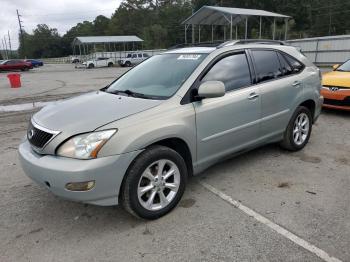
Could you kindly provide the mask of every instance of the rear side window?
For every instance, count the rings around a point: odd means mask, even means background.
[[[292,68],[294,73],[298,73],[302,71],[304,69],[304,65],[302,64],[294,58],[291,57],[291,56],[284,54],[283,53],[283,58],[284,56],[287,61],[288,61]]]
[[[287,61],[286,59],[281,53],[277,52],[278,56],[281,66],[282,73],[284,76],[293,74],[293,70],[291,66]]]
[[[209,71],[202,80],[202,82],[209,81],[222,81],[225,85],[226,91],[230,91],[236,89],[250,85],[251,85],[251,79],[250,72],[247,59],[245,53],[240,53],[238,54],[230,55],[218,61]]]
[[[282,73],[280,67],[280,63],[276,52],[271,50],[253,50],[252,53],[254,58],[256,70],[257,80],[258,84],[259,83],[271,80],[278,78],[282,76]]]
[[[138,54],[138,57],[141,58],[142,58],[142,54]]]

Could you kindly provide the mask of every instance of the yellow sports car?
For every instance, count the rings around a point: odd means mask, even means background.
[[[321,93],[324,97],[324,102],[323,106],[326,108],[341,109],[350,111],[350,60],[347,60],[346,62],[340,65],[333,65],[333,71],[323,74],[322,84],[323,86]]]

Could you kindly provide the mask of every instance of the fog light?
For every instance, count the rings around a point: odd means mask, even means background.
[[[87,191],[91,189],[95,186],[95,181],[88,181],[86,182],[77,182],[67,183],[66,186],[65,186],[67,190],[72,191]]]

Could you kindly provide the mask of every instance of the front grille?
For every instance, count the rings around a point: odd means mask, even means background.
[[[347,97],[343,100],[339,100],[329,99],[325,98],[324,100],[324,104],[328,105],[341,106],[350,106],[350,97]]]
[[[37,148],[41,149],[42,148],[51,140],[54,135],[54,134],[49,133],[38,128],[33,125],[32,122],[30,122],[27,133],[27,137],[30,144]]]

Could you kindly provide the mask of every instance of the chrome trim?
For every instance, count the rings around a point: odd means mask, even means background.
[[[41,126],[35,122],[33,118],[31,118],[31,124],[36,128],[40,130],[48,133],[54,135],[40,148],[36,147],[29,142],[32,148],[36,150],[34,151],[41,152],[42,152],[47,145],[48,144],[59,134],[61,133],[61,131],[57,131],[49,129],[45,127]]]
[[[350,92],[350,87],[346,87],[332,86],[322,86],[322,88],[327,90],[330,91],[337,92],[335,91],[345,90],[349,90]],[[334,91],[330,89],[332,88],[336,88],[338,89]]]

